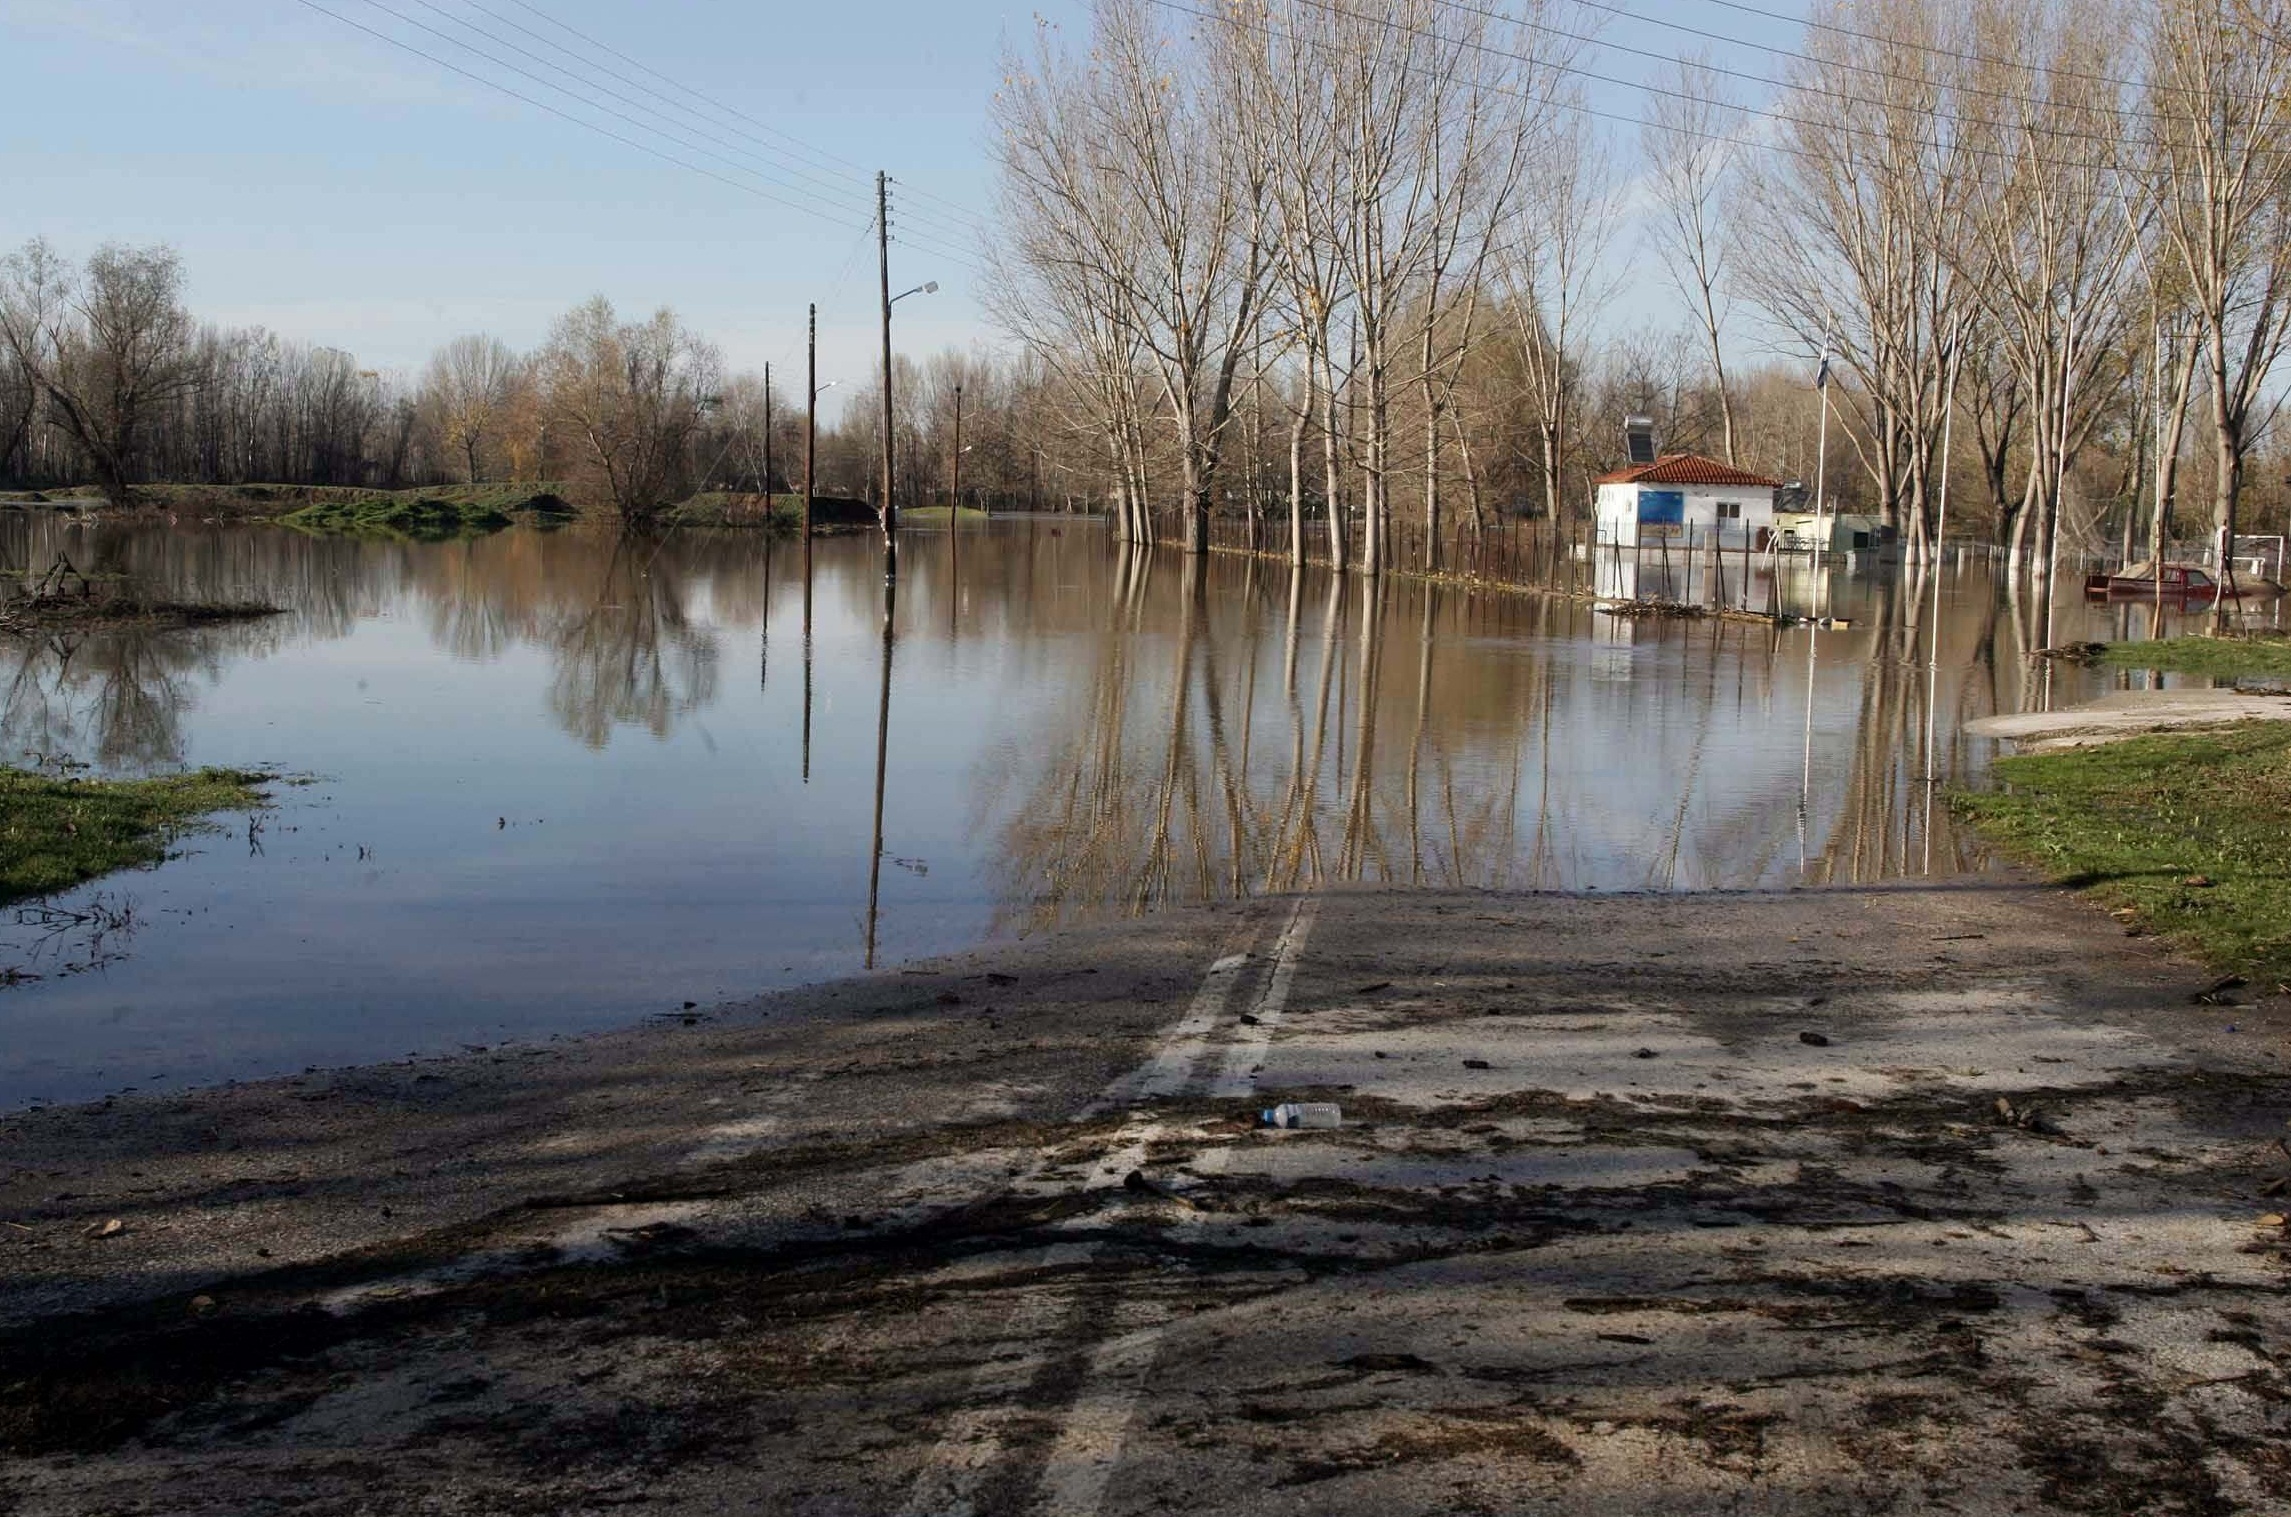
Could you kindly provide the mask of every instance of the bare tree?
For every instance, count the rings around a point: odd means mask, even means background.
[[[1971,331],[1973,302],[1959,246],[1982,143],[1954,109],[1957,60],[1973,51],[1948,0],[1836,0],[1820,9],[1787,93],[1783,150],[1761,165],[1744,167],[1743,187],[1756,216],[1789,234],[1742,240],[1740,266],[1749,291],[1792,348],[1810,353],[1826,345],[1853,381],[1831,390],[1875,495],[1880,520],[1907,533],[1913,553],[1927,546],[1949,379]]]
[[[1517,334],[1526,386],[1525,402],[1535,422],[1545,516],[1557,524],[1568,520],[1566,468],[1574,443],[1575,397],[1588,332],[1614,291],[1614,274],[1605,267],[1605,251],[1614,231],[1616,190],[1608,175],[1605,144],[1586,118],[1571,114],[1553,125],[1530,169],[1521,238],[1504,261],[1508,308]]]
[[[2033,520],[2032,556],[2039,580],[2049,579],[2060,530],[2062,505],[2076,459],[2124,383],[2130,309],[2123,292],[2140,241],[2143,216],[2127,213],[2130,198],[2116,155],[2099,149],[2121,114],[2120,87],[2111,82],[2123,59],[2114,29],[2088,0],[2030,0],[1983,11],[1972,76],[1953,96],[1960,114],[1979,120],[1979,155],[1970,159],[1977,183],[1963,221],[1966,237],[1939,239],[1945,255],[1955,260],[2026,406],[2028,457],[2025,509],[2015,515],[2017,541]]]
[[[1726,293],[1727,231],[1722,216],[1737,148],[1733,135],[1735,113],[1705,60],[1680,59],[1662,89],[1652,94],[1639,139],[1657,209],[1649,223],[1650,237],[1669,275],[1700,325],[1721,410],[1725,461],[1739,463],[1733,402],[1727,386],[1723,337],[1730,304]]]
[[[699,468],[691,444],[718,392],[720,363],[713,349],[688,332],[666,308],[642,322],[621,323],[609,301],[598,296],[559,319],[540,361],[551,424],[578,440],[580,474],[590,489],[610,502],[628,524],[647,524],[693,489]]]
[[[2281,102],[2291,87],[2291,9],[2281,0],[2159,0],[2151,31],[2146,104],[2151,199],[2160,238],[2204,341],[2213,441],[2213,533],[2216,562],[2224,566],[2232,550],[2246,464],[2268,410],[2266,391],[2291,331],[2291,126]]]
[[[1027,234],[1016,253],[1028,266],[1014,284],[1058,287],[1070,284],[1078,265],[1097,289],[1072,292],[1059,303],[1065,328],[1110,329],[1092,345],[1110,360],[1134,351],[1155,379],[1155,409],[1168,419],[1177,453],[1187,546],[1206,553],[1216,471],[1232,409],[1235,375],[1253,342],[1268,259],[1259,235],[1266,174],[1222,128],[1217,69],[1204,67],[1141,6],[1103,0],[1093,11],[1093,48],[1077,59],[1043,33],[1032,61],[1014,60],[997,108],[1005,198],[1052,238]],[[1015,301],[1001,305],[1025,327],[1038,325]],[[1141,439],[1117,435],[1115,450],[1136,452]],[[1130,374],[1105,375],[1114,386],[1129,384]],[[1126,471],[1134,479],[1143,469],[1133,456]],[[1111,394],[1116,413],[1135,410]],[[1214,31],[1194,48],[1216,47]]]
[[[1115,495],[1117,537],[1131,543],[1151,540],[1141,385],[1146,353],[1125,292],[1142,282],[1142,246],[1125,232],[1120,211],[1099,168],[1093,114],[1077,70],[1046,35],[1038,40],[1035,62],[1006,58],[1006,87],[994,98],[1002,236],[989,250],[988,310],[1062,380],[1055,393],[1074,407],[1070,428],[1102,452]]]
[[[442,443],[461,456],[469,483],[477,483],[484,477],[483,449],[506,420],[523,370],[515,354],[499,339],[482,335],[467,335],[451,340],[433,356],[423,381],[424,399],[433,412]]]
[[[193,324],[181,301],[181,261],[171,249],[104,245],[89,259],[84,274],[75,274],[46,242],[36,239],[0,266],[0,340],[46,403],[49,415],[86,455],[108,499],[119,506],[131,503],[137,475],[139,430],[148,413],[195,382],[191,350]]]

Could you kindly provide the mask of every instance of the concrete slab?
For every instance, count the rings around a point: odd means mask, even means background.
[[[1976,719],[1964,725],[1970,734],[2011,741],[2024,751],[2043,751],[2084,746],[2150,733],[2212,729],[2252,721],[2291,721],[2291,697],[2234,690],[2118,691],[2083,706],[2062,711],[2007,714]]]

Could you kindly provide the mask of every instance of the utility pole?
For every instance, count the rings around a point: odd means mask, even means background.
[[[767,361],[764,368],[764,448],[762,489],[765,499],[765,512],[767,524],[771,515],[773,492],[772,480],[773,470],[771,364]]]
[[[897,570],[896,527],[897,511],[894,493],[894,425],[891,326],[892,301],[888,260],[888,173],[878,171],[878,226],[881,306],[882,368],[882,505],[880,516],[885,548],[885,571],[887,579],[895,579]]]
[[[807,375],[807,406],[801,531],[803,538],[803,575],[805,590],[805,619],[808,634],[811,619],[812,569],[812,541],[816,448],[816,407],[818,391],[816,356],[816,303],[808,310]]]
[[[953,386],[953,454],[951,466],[949,531],[950,529],[950,561],[954,573],[959,577],[959,530],[961,457],[963,452],[961,439],[962,398],[963,386],[959,382]]]

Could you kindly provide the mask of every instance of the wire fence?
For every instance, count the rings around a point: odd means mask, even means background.
[[[1383,543],[1383,569],[1591,599],[1762,616],[1819,615],[1821,602],[1811,581],[1830,568],[1876,556],[1813,551],[1770,531],[1686,529],[1674,536],[1648,537],[1633,545],[1602,536],[1591,526],[1563,528],[1547,520],[1509,517],[1446,523],[1435,536],[1420,520],[1391,522]],[[1290,517],[1268,513],[1254,518],[1220,515],[1209,524],[1212,550],[1258,554],[1288,562],[1294,549]],[[1305,565],[1326,568],[1340,561],[1325,518],[1307,518],[1301,540]],[[1341,565],[1358,568],[1362,559],[1358,522],[1348,522]]]

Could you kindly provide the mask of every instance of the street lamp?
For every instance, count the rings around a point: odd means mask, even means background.
[[[882,471],[883,493],[881,520],[885,539],[886,577],[895,577],[897,512],[895,497],[894,441],[895,433],[893,393],[891,321],[893,305],[915,294],[935,294],[940,287],[935,280],[894,295],[889,294],[887,242],[882,254],[882,384],[883,406],[882,431]]]

